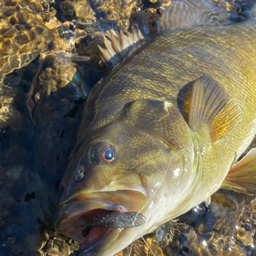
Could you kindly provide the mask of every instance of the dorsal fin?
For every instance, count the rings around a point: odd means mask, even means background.
[[[203,25],[214,26],[219,25],[223,25],[231,23],[230,20],[230,16],[229,12],[224,10],[219,7],[214,5],[206,0],[174,0],[164,11],[160,20],[160,28],[162,32],[168,29],[185,28],[193,27]]]
[[[99,44],[98,47],[100,51],[103,62],[109,67],[117,64],[125,57],[126,57],[129,52],[144,40],[144,38],[140,30],[135,28],[136,27],[132,27],[132,32],[127,32],[126,36],[121,30],[119,34],[119,35],[113,30],[108,31],[106,35],[103,35],[103,40],[105,48],[102,48]]]

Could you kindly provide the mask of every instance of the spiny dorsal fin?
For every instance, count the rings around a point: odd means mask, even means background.
[[[212,78],[208,76],[205,76],[195,81],[192,87],[191,93],[190,93],[184,106],[189,106],[188,113],[188,124],[193,130],[198,131],[201,129],[200,126],[205,125],[209,126],[210,130],[210,136],[212,141],[216,141],[222,137],[234,127],[239,120],[241,115],[241,110],[239,104],[234,99],[230,99],[229,95],[227,95],[224,89]]]
[[[108,31],[107,35],[103,35],[103,40],[105,48],[105,49],[98,45],[99,51],[100,49],[102,59],[107,66],[111,66],[115,65],[120,62],[123,58],[127,56],[127,55],[133,47],[134,48],[144,40],[144,38],[140,30],[133,27],[132,28],[132,32],[127,32],[126,36],[121,30],[119,36],[117,35],[116,31],[112,30]]]
[[[230,15],[227,11],[223,10],[219,7],[214,5],[206,0],[174,0],[164,11],[160,20],[160,28],[162,32],[168,29],[185,28],[193,27],[203,25],[213,26],[226,24],[230,24]]]

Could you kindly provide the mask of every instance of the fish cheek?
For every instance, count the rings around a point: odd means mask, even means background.
[[[133,145],[128,154],[132,160],[126,164],[132,172],[138,172],[146,183],[150,194],[154,194],[157,189],[163,183],[167,184],[164,186],[175,187],[182,173],[183,167],[183,160],[182,155],[187,154],[186,159],[190,159],[193,154],[193,143],[190,134],[190,129],[178,109],[168,102],[162,101],[146,100],[138,100],[127,104],[123,110],[122,120],[124,124],[128,125],[141,132],[131,140],[131,144],[127,146]],[[188,170],[191,164],[190,163],[188,168],[184,168]]]

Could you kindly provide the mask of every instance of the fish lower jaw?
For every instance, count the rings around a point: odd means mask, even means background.
[[[100,227],[94,227],[90,228],[85,228],[82,233],[84,237],[84,239],[81,244],[81,247],[79,251],[81,252],[81,255],[85,255],[85,253],[101,241],[105,239],[110,233],[113,229],[112,228]],[[79,256],[79,252],[78,251],[77,256]]]

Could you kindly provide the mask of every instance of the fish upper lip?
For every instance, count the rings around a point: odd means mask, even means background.
[[[128,191],[139,192],[143,194],[144,196],[148,197],[148,195],[146,191],[142,186],[138,186],[137,188],[133,188],[133,189],[125,187],[121,187],[118,189],[111,189],[111,186],[105,189],[94,191],[88,191],[85,193],[84,194],[84,198],[93,199],[95,194],[102,194],[110,192],[123,191]],[[78,197],[82,195],[84,193],[80,191],[78,191],[66,199],[65,201],[61,202],[59,206],[65,205],[66,204],[74,200]]]
[[[96,209],[102,209],[111,211],[126,212],[129,210],[127,209],[121,205],[115,203],[104,199],[102,198],[95,198],[93,199],[89,199],[80,201],[76,200],[63,204],[60,205],[59,215],[61,220],[68,218],[73,218],[79,215],[80,216],[84,215],[89,212]]]
[[[72,195],[64,201],[59,204],[59,215],[61,219],[67,218],[68,217],[72,217],[78,214],[83,212],[87,212],[93,209],[103,209],[113,211],[123,212],[134,211],[134,210],[128,208],[124,206],[120,202],[123,195],[130,193],[134,193],[142,196],[145,200],[149,200],[145,190],[143,189],[130,190],[126,189],[114,190],[107,190],[87,192],[80,191]],[[110,194],[114,192],[118,192],[116,193],[121,194],[120,198],[116,197],[114,200]],[[141,209],[136,209],[135,211],[141,211]]]

